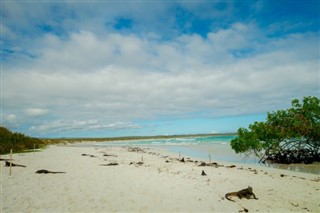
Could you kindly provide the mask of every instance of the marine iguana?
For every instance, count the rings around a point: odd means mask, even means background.
[[[225,198],[231,201],[236,202],[228,197],[232,196],[236,196],[241,199],[244,198],[250,199],[252,196],[254,199],[258,199],[255,195],[252,190],[253,190],[251,186],[248,186],[248,188],[240,190],[241,191],[236,192],[232,192],[225,194]]]
[[[39,170],[37,170],[36,173],[39,174],[46,174],[50,173],[51,174],[66,173],[67,172],[56,172],[50,171],[43,169]]]
[[[22,165],[11,163],[11,166],[14,167],[27,167],[24,165]],[[5,161],[5,167],[10,167],[10,162],[9,161]]]
[[[100,164],[100,166],[115,166],[120,165],[118,163],[114,162],[106,164]]]

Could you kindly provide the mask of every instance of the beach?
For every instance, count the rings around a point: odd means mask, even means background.
[[[13,167],[11,176],[9,170],[1,160],[1,212],[248,212],[320,212],[320,175],[297,172],[237,163],[233,164],[221,161],[217,161],[213,158],[203,163],[197,159],[190,158],[156,148],[136,148],[124,146],[97,147],[93,146],[83,146],[75,144],[67,144],[63,145],[52,145],[41,151],[37,152],[13,154],[13,163],[27,166],[25,167]],[[232,197],[235,202],[225,199],[225,194],[246,188],[252,186],[254,193],[258,199],[251,199]],[[35,174],[40,169],[66,173],[48,174]],[[9,158],[9,155],[2,155],[1,158]],[[207,175],[202,175],[203,171]]]

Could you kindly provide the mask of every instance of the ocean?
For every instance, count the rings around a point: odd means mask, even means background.
[[[301,172],[320,174],[320,163],[314,163],[310,165],[300,164],[283,165],[275,164],[259,164],[259,158],[253,155],[247,156],[243,154],[236,154],[230,145],[231,140],[238,136],[232,135],[216,135],[212,136],[183,137],[168,138],[154,139],[141,139],[133,140],[99,142],[94,145],[98,147],[111,146],[130,146],[150,148],[157,148],[164,149],[177,155],[177,157],[187,157],[194,158],[208,162],[221,161],[229,163],[242,163],[250,165],[258,165],[268,167],[272,167],[276,168],[296,171]]]

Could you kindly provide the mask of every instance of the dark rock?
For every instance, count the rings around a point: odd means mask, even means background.
[[[201,162],[199,166],[206,166],[207,164],[205,162]]]

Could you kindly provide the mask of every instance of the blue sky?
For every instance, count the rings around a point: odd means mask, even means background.
[[[236,132],[239,127],[246,127],[252,122],[265,120],[267,112],[290,107],[291,100],[308,96],[320,96],[319,51],[319,1],[131,1],[11,1],[2,0],[1,5],[1,125],[12,130],[39,137],[112,137],[116,136],[213,133]]]

